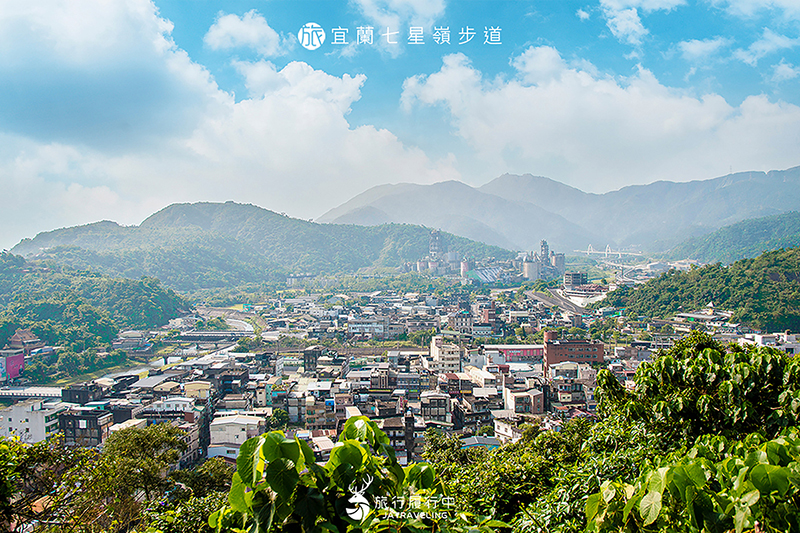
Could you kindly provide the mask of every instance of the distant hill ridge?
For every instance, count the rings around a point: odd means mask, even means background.
[[[691,237],[706,235],[720,228],[743,220],[800,210],[800,166],[785,170],[762,172],[742,172],[711,179],[686,182],[661,181],[645,185],[637,185],[602,194],[587,193],[545,177],[505,174],[478,188],[458,182],[444,182],[431,185],[398,184],[377,186],[364,192],[320,217],[321,222],[345,222],[364,225],[392,222],[400,223],[413,221],[492,244],[517,249],[537,249],[541,239],[547,239],[553,249],[569,251],[588,247],[635,246],[649,252],[662,252]]]
[[[747,220],[724,227],[706,236],[692,238],[671,249],[665,256],[671,259],[691,258],[705,263],[720,262],[727,264],[740,259],[751,258],[767,251],[800,246],[800,212],[793,211],[777,215]]]
[[[363,267],[378,266],[395,266],[424,257],[428,252],[430,229],[418,225],[390,224],[373,227],[321,224],[295,219],[253,205],[229,202],[213,203],[173,204],[150,216],[138,226],[124,226],[108,221],[44,232],[31,239],[25,239],[13,248],[12,253],[27,256],[37,255],[76,268],[91,269],[114,275],[137,278],[143,275],[154,276],[173,288],[184,290],[230,286],[244,283],[278,279],[289,273],[311,272],[318,273],[354,272]],[[445,245],[464,256],[509,258],[513,255],[510,251],[444,233]]]

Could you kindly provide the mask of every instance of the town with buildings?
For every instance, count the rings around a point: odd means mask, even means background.
[[[531,278],[559,273],[564,284],[548,293],[504,289],[444,296],[432,293],[383,291],[329,296],[296,294],[237,309],[198,307],[196,314],[175,319],[159,330],[122,332],[111,347],[148,362],[142,367],[60,387],[30,383],[25,376],[25,363],[59,348],[47,346],[28,330],[18,329],[0,351],[0,397],[7,405],[0,410],[0,437],[15,437],[34,444],[60,432],[68,445],[99,447],[114,431],[166,422],[184,430],[188,446],[178,466],[192,465],[205,458],[220,457],[233,463],[243,442],[270,429],[283,429],[287,434],[306,440],[322,462],[327,458],[346,419],[363,415],[373,420],[389,436],[401,465],[420,460],[428,428],[460,436],[464,447],[493,447],[519,439],[526,424],[555,430],[568,419],[596,415],[595,387],[598,370],[606,368],[628,387],[638,365],[688,332],[701,328],[723,341],[776,347],[790,353],[800,353],[800,338],[792,333],[760,334],[730,322],[733,313],[715,309],[712,302],[705,308],[661,320],[628,316],[614,308],[587,309],[574,303],[569,291],[592,290],[585,273],[564,271],[563,257],[548,251],[544,242],[540,253],[527,255],[521,263],[522,273]],[[213,316],[226,322],[228,329],[198,330],[196,326]]]

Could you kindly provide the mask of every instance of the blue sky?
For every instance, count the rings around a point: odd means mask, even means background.
[[[236,200],[312,219],[374,185],[403,182],[430,183],[452,179],[479,186],[506,172],[543,175],[590,192],[604,192],[632,184],[712,178],[732,171],[785,169],[800,163],[800,0],[598,0],[586,1],[380,0],[322,1],[296,0],[35,1],[4,4],[0,12],[0,192],[7,201],[0,215],[4,248],[41,231],[104,219],[135,225],[152,212],[175,202]],[[308,51],[298,39],[300,27],[313,21],[327,33],[325,43]],[[356,43],[358,28],[373,27],[373,43]],[[450,44],[434,42],[435,29],[449,29]],[[335,28],[346,28],[347,46],[333,43]],[[472,41],[459,45],[459,34],[468,27],[476,30]],[[422,44],[408,44],[410,32],[422,29]]]

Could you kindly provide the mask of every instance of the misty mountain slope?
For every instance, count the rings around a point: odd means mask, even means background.
[[[565,210],[570,210],[584,202],[591,202],[595,194],[587,193],[549,178],[527,174],[523,175],[505,174],[478,188],[482,192],[495,195],[513,201],[523,201],[535,205],[552,212],[561,214]]]
[[[676,183],[661,181],[645,185],[631,186],[603,194],[589,194],[548,179],[529,175],[503,175],[480,188],[501,197],[535,204],[552,211],[581,226],[591,228],[620,245],[638,245],[653,250],[648,244],[660,242],[662,249],[673,245],[689,236],[704,234],[745,219],[767,216],[800,209],[800,166],[788,170],[764,172],[743,172],[707,180]]]
[[[398,184],[385,184],[372,187],[354,197],[343,204],[330,210],[318,218],[316,222],[325,223],[344,223],[342,222],[334,222],[351,213],[365,207],[374,207],[373,203],[383,198],[396,194],[401,194],[417,190],[421,187],[426,187],[421,185],[409,183],[402,183]]]
[[[138,226],[125,227],[107,221],[41,233],[32,239],[25,239],[12,249],[15,254],[48,259],[67,266],[135,278],[145,275],[159,278],[167,285],[182,290],[225,286],[279,279],[291,272],[331,273],[352,272],[368,266],[395,266],[424,257],[428,252],[430,229],[418,225],[388,224],[372,227],[349,225],[320,224],[291,218],[256,206],[228,203],[173,204],[150,216]],[[513,252],[453,235],[442,234],[446,246],[463,256],[510,258]]]
[[[482,192],[456,180],[428,185],[406,184],[402,187],[396,186],[374,188],[320,217],[320,221],[340,222],[356,220],[366,207],[385,214],[394,222],[411,222],[442,229],[446,231],[499,246],[524,250],[538,249],[541,240],[546,238],[554,249],[567,250],[586,247],[590,241],[596,246],[605,245],[605,239],[537,205],[503,198]]]
[[[721,262],[727,264],[741,259],[755,257],[767,251],[800,246],[800,212],[789,212],[778,215],[742,221],[722,228],[712,233],[699,238],[688,239],[665,254],[666,258],[675,259],[690,258],[707,263]]]
[[[337,224],[352,224],[364,226],[374,226],[392,222],[391,217],[383,211],[367,204],[366,206],[358,207],[340,216],[335,219]]]

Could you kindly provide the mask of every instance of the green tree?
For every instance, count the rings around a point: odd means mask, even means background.
[[[236,469],[230,465],[223,459],[219,457],[215,457],[205,461],[191,469],[177,470],[169,476],[177,482],[185,484],[192,492],[193,496],[199,498],[203,498],[212,493],[216,492],[227,491],[230,487],[231,477]]]
[[[112,433],[103,445],[102,458],[115,473],[114,479],[115,489],[120,496],[127,495],[132,497],[139,491],[143,491],[147,499],[162,492],[173,483],[166,475],[169,468],[177,464],[182,452],[187,450],[186,433],[170,424],[163,423],[148,426],[144,428],[129,428]]]
[[[290,420],[288,413],[284,409],[280,408],[275,408],[270,416],[267,421],[267,429],[272,430],[284,429],[288,424]]]
[[[630,419],[639,419],[652,425],[654,430],[690,445],[696,437],[710,433],[732,437],[760,430],[773,437],[783,428],[797,424],[800,413],[800,361],[784,353],[768,347],[750,347],[745,349],[733,344],[727,349],[709,335],[695,331],[675,344],[673,348],[657,356],[652,362],[640,365],[635,376],[636,387],[634,391],[626,391],[608,371],[598,373],[598,393],[601,399],[600,408],[602,412],[617,411]]]

